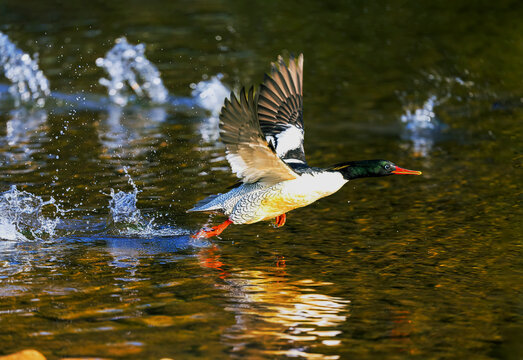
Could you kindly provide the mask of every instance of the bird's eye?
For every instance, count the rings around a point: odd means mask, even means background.
[[[387,163],[384,167],[387,171],[391,169],[391,166],[388,164]]]

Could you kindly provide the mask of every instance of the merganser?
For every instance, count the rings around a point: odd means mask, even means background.
[[[325,169],[311,167],[306,164],[303,143],[304,136],[302,87],[303,83],[303,53],[296,60],[292,55],[287,66],[280,55],[276,64],[272,63],[270,75],[265,74],[265,79],[258,92],[251,87],[248,92],[243,87],[238,98],[232,91],[229,99],[225,100],[220,116],[220,137],[226,148],[226,157],[232,170],[241,181],[227,193],[208,196],[187,212],[216,212],[225,214],[228,218],[225,222],[210,229],[201,229],[194,237],[203,237],[207,238],[218,235],[230,224],[250,224],[275,218],[277,227],[283,226],[286,220],[286,213],[294,209],[308,205],[339,190],[347,182],[352,179],[393,175],[421,175],[421,172],[401,168],[387,160],[374,160],[352,161],[337,164]]]

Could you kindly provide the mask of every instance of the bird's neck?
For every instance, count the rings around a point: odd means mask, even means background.
[[[327,171],[336,171],[341,173],[346,180],[351,180],[361,178],[370,177],[374,177],[383,176],[377,173],[376,166],[376,160],[364,160],[360,161],[351,161],[337,164],[330,167]]]

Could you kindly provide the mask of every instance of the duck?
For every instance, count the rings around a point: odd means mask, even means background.
[[[225,99],[219,118],[220,137],[225,146],[227,160],[233,173],[240,179],[228,192],[208,196],[186,212],[203,212],[220,213],[227,216],[227,220],[215,227],[202,229],[192,236],[198,238],[208,238],[219,235],[230,225],[253,224],[261,221],[275,219],[275,226],[280,227],[285,224],[287,212],[310,204],[337,191],[350,180],[362,178],[396,175],[421,175],[421,171],[409,170],[398,166],[388,160],[366,160],[342,162],[326,168],[310,167],[306,161],[304,147],[303,99],[303,53],[296,58],[291,55],[287,64],[281,55],[271,65],[270,74],[266,74],[258,90],[242,88],[238,95],[231,91],[230,98]]]

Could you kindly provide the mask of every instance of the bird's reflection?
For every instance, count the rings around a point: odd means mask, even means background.
[[[391,317],[393,326],[388,335],[393,341],[399,345],[399,352],[403,353],[407,353],[413,355],[420,353],[419,349],[414,343],[411,337],[412,334],[415,333],[414,328],[413,315],[410,310],[403,309],[393,308],[391,312]]]
[[[255,356],[257,352],[272,356],[300,357],[310,359],[339,359],[339,355],[330,355],[322,354],[322,348],[338,346],[342,342],[338,337],[342,331],[338,328],[348,320],[350,300],[324,294],[321,289],[334,284],[309,279],[293,280],[289,274],[285,259],[281,256],[276,259],[273,268],[268,270],[243,270],[227,266],[221,257],[220,249],[216,246],[200,250],[199,259],[201,266],[217,271],[223,281],[222,286],[230,300],[225,309],[234,314],[235,323],[224,331],[224,341],[232,347],[233,354],[240,358]]]

